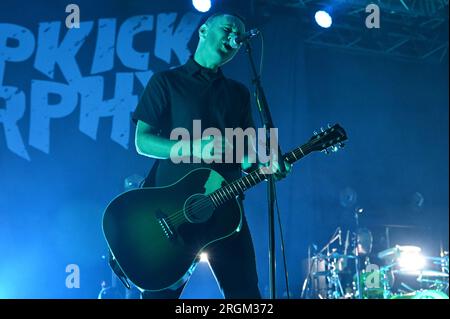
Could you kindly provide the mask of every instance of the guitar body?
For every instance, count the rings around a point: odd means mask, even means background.
[[[214,242],[230,236],[241,228],[242,220],[242,211],[239,203],[235,198],[217,207],[208,195],[228,183],[217,171],[205,168],[201,168],[192,171],[175,183],[165,187],[154,187],[137,189],[125,192],[112,200],[105,211],[103,219],[103,230],[105,238],[111,251],[119,266],[128,279],[140,289],[156,291],[168,288],[175,289],[185,282],[195,267],[200,252]]]

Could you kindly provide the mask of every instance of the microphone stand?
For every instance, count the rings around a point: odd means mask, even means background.
[[[273,174],[269,174],[267,191],[268,197],[268,213],[269,235],[269,277],[270,299],[276,299],[275,274],[275,242],[274,219],[275,188],[275,181],[273,178]],[[248,39],[245,43],[253,75],[253,79],[252,81],[255,86],[255,92],[256,102],[265,128],[266,138],[266,155],[268,149],[271,153],[270,146],[270,129],[274,127],[269,108],[263,88],[261,84],[260,77],[256,69],[252,54],[252,49]],[[278,161],[281,170],[285,170],[283,157],[278,142]]]

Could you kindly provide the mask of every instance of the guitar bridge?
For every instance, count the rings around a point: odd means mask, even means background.
[[[158,222],[164,233],[167,239],[171,240],[174,239],[175,235],[171,228],[169,224],[164,217],[160,217],[159,219],[158,217]]]

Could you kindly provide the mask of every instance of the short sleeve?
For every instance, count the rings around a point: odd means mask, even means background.
[[[164,117],[167,116],[169,105],[168,91],[166,81],[161,73],[156,73],[150,79],[140,98],[137,106],[132,115],[132,119],[135,124],[140,120],[160,130],[163,129],[162,125]]]

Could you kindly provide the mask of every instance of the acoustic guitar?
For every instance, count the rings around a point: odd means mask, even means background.
[[[200,253],[211,244],[228,237],[239,231],[242,224],[242,210],[236,196],[270,177],[265,167],[261,167],[232,182],[227,181],[216,171],[206,168],[195,169],[173,184],[163,187],[150,187],[130,190],[119,195],[111,201],[104,212],[103,221],[103,232],[109,248],[120,272],[140,290],[159,291],[167,288],[175,289],[182,285],[189,277],[198,261]],[[316,134],[305,144],[284,155],[284,159],[292,164],[314,151],[333,152],[339,149],[347,138],[346,133],[342,127],[336,124]]]

